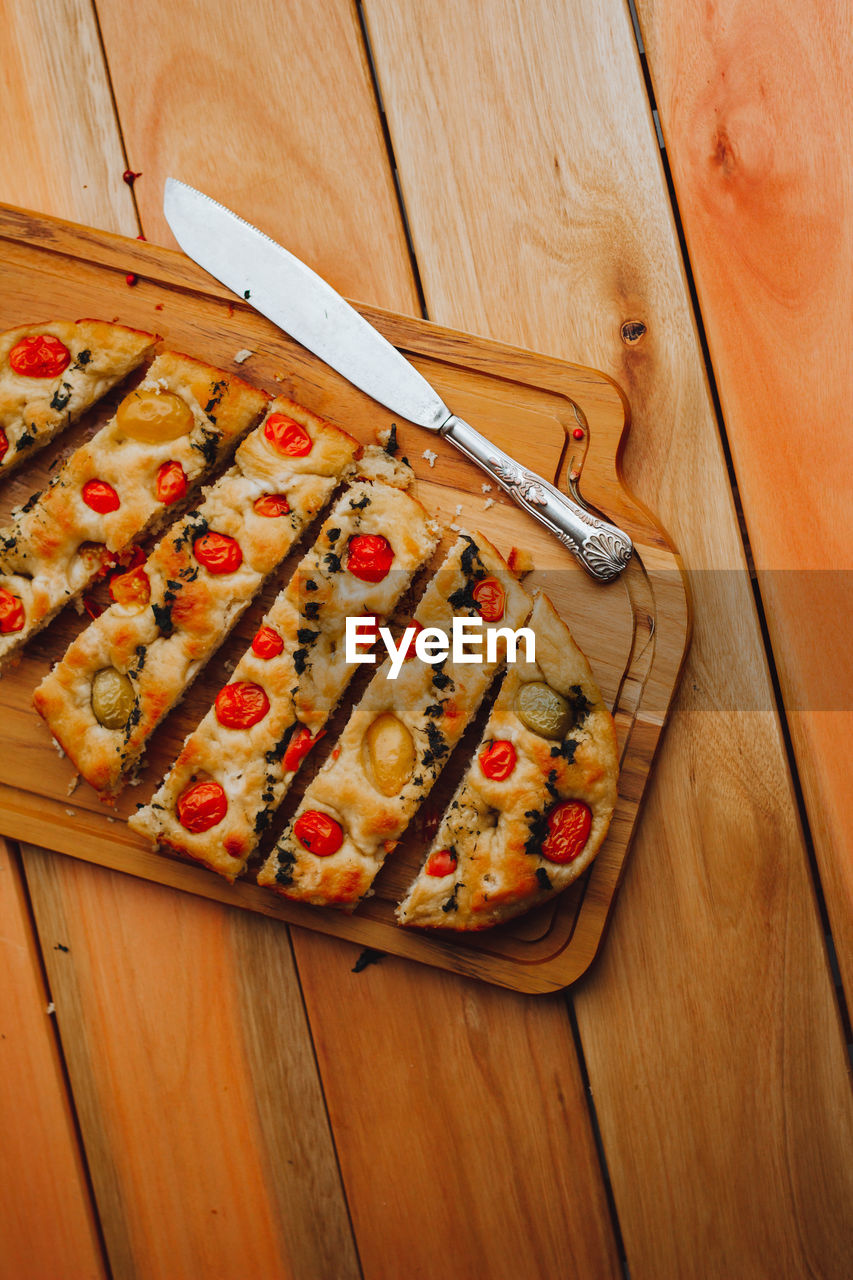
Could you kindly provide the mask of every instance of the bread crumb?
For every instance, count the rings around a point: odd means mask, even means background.
[[[241,364],[245,363],[254,353],[251,349],[243,348],[236,353],[233,358],[234,363]]]
[[[520,577],[532,571],[534,567],[533,557],[529,550],[525,549],[520,549],[514,546],[510,550],[507,560],[508,566],[513,573]]]
[[[495,505],[495,500],[490,497],[485,499],[484,504],[484,510],[488,510]]]
[[[46,1007],[46,1011],[47,1015],[53,1015],[55,1012],[55,1005],[53,1001],[50,1001]]]
[[[65,811],[66,815],[70,817],[76,817],[76,811],[71,808],[66,808]]]
[[[429,449],[423,451],[421,456],[428,461],[430,468],[433,468],[438,456],[435,452]]]
[[[459,533],[462,531],[462,526],[454,522],[449,523],[449,528],[453,531]]]
[[[493,488],[491,484],[487,482],[483,482],[481,485],[481,492],[485,494],[491,492]]]
[[[65,758],[66,754],[64,750],[60,744],[55,738],[51,736],[51,741],[57,753],[61,760]]]
[[[457,504],[455,508],[455,515],[461,515],[463,509],[461,504]]]
[[[75,773],[70,782],[66,791],[66,796],[71,796],[78,786],[80,779],[79,773]]]
[[[235,661],[231,659],[228,659],[223,662],[223,668],[229,675],[233,673],[237,665]]]

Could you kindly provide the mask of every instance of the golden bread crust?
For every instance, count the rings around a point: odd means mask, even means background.
[[[123,435],[117,415],[69,457],[47,489],[20,509],[12,523],[0,531],[0,586],[20,599],[26,616],[23,629],[0,635],[0,666],[65,605],[90,586],[104,565],[106,552],[118,553],[169,516],[169,509],[156,494],[157,470],[167,461],[177,461],[183,469],[189,493],[232,451],[238,439],[257,421],[270,397],[241,380],[187,356],[166,352],[158,356],[130,397],[151,390],[169,391],[183,400],[191,412],[191,429],[179,438],[146,443]],[[101,480],[114,487],[121,501],[117,509],[101,513],[85,502],[82,488],[90,480]]]
[[[389,660],[378,670],[350,718],[333,753],[308,788],[296,814],[261,871],[258,881],[291,898],[352,910],[369,890],[379,869],[428,793],[502,662],[501,647],[493,662],[455,663],[450,655],[439,667],[415,659],[404,663],[396,680],[388,680]],[[505,595],[505,611],[499,622],[483,624],[483,633],[493,627],[519,628],[529,612],[531,601],[493,546],[479,534],[474,538],[461,535],[427,588],[413,618],[424,628],[437,627],[450,634],[454,616],[479,616],[469,593],[478,580],[488,577],[499,580]],[[379,790],[366,748],[369,732],[382,716],[394,716],[411,739],[413,762],[408,777],[393,795]],[[312,854],[295,835],[294,823],[311,810],[330,816],[344,831],[341,847],[328,857]]]
[[[429,559],[437,544],[437,531],[422,505],[400,489],[383,483],[356,482],[339,497],[313,545],[261,622],[283,639],[283,651],[269,658],[260,657],[251,646],[239,661],[229,684],[248,682],[261,686],[270,702],[263,720],[249,729],[223,727],[213,706],[190,737],[151,802],[129,819],[131,827],[154,840],[201,862],[231,881],[240,873],[295,776],[296,768],[284,769],[284,755],[295,731],[306,728],[313,737],[319,734],[357,669],[345,661],[345,617],[371,614],[383,624],[419,568]],[[221,821],[205,832],[189,832],[178,818],[177,803],[184,791],[200,779],[212,779],[224,789],[228,808]],[[344,550],[350,538],[362,534],[381,534],[389,539],[395,555],[391,572],[377,584],[365,581],[346,572]]]
[[[305,527],[327,501],[339,478],[335,468],[350,463],[360,450],[354,439],[283,397],[270,405],[269,413],[236,454],[234,466],[206,491],[203,503],[169,529],[143,565],[150,585],[150,602],[140,607],[116,602],[83,631],[35,692],[34,704],[83,777],[108,798],[117,792],[141,755],[153,730],[179,699]],[[122,729],[106,728],[96,718],[92,704],[92,681],[98,672],[111,669],[131,681],[133,708]],[[316,473],[275,451],[263,432],[271,413],[284,413],[301,424],[311,437]],[[270,492],[269,467],[257,474],[257,439],[264,440],[264,464],[272,452],[278,460],[273,491],[286,494],[290,510],[273,518],[255,511],[255,502]],[[239,548],[240,562],[224,572],[210,571],[203,549],[212,535],[223,535]],[[232,430],[239,419],[227,385],[216,408],[216,422],[226,421]],[[238,386],[234,398],[246,408],[243,389]]]
[[[106,322],[86,319],[76,323],[57,321],[20,326],[0,334],[0,427],[7,446],[0,460],[0,474],[7,474],[82,415],[119,382],[152,355],[159,336]],[[21,340],[32,335],[51,335],[63,343],[72,357],[65,370],[53,378],[34,378],[17,373],[9,361],[10,353]]]
[[[479,746],[445,814],[418,876],[397,910],[398,921],[403,925],[458,930],[484,929],[521,913],[559,893],[591,864],[607,833],[617,796],[618,758],[614,726],[587,661],[546,596],[538,595],[529,624],[536,636],[536,663],[522,662],[509,667]],[[531,731],[515,712],[518,688],[531,681],[543,681],[573,703],[576,721],[562,741],[556,742]],[[554,863],[541,855],[545,816],[554,805],[567,800],[580,800],[591,809],[591,830],[580,854],[568,863]],[[494,741],[510,741],[517,755],[515,767],[505,780],[490,779],[481,768],[480,752]],[[456,857],[456,866],[446,875],[432,875],[426,870],[431,856],[445,849]]]

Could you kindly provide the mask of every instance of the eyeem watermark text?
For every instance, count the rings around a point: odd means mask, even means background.
[[[505,642],[507,662],[519,661],[518,650],[523,643],[523,661],[535,662],[535,634],[531,628],[489,628],[483,636],[483,619],[474,617],[454,617],[450,637],[443,628],[430,627],[419,630],[413,626],[408,626],[396,644],[390,629],[382,625],[377,629],[391,662],[388,679],[396,679],[407,657],[414,653],[421,661],[433,665],[452,657],[453,663],[497,662],[498,646],[500,638]],[[345,631],[345,661],[352,664],[365,663],[375,664],[377,659],[374,653],[364,651],[367,646],[375,643],[377,631],[375,623],[370,617],[347,617]]]

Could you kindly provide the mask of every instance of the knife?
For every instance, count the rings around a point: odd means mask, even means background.
[[[522,467],[463,420],[454,415],[416,368],[324,280],[269,237],[211,198],[169,176],[164,191],[164,214],[181,248],[199,265],[362,391],[398,415],[445,438],[487,473],[518,505],[546,526],[594,578],[609,582],[626,567],[634,547],[624,531],[592,514],[537,474]]]

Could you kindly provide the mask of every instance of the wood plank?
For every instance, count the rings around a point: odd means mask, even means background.
[[[0,1126],[4,1135],[0,1203],[0,1235],[5,1273],[21,1277],[70,1275],[95,1280],[105,1275],[93,1209],[54,1030],[48,1011],[49,995],[42,979],[38,948],[29,916],[22,879],[10,844],[0,838],[0,944],[3,960],[3,981],[0,985]],[[42,1229],[35,1230],[27,1207],[38,1204]],[[57,939],[52,945],[58,948],[66,944]]]
[[[170,173],[251,217],[269,234],[334,282],[344,294],[413,314],[420,313],[355,6],[342,0],[316,0],[310,5],[282,5],[273,0],[253,0],[249,12],[234,0],[191,0],[175,7],[162,0],[148,0],[144,21],[129,22],[124,0],[98,0],[98,12],[130,166],[143,174],[134,188],[147,238],[172,247],[175,243],[162,212],[163,183]]]
[[[779,672],[826,900],[849,1000],[853,992],[853,793],[849,779],[849,754],[838,750],[853,734],[853,661],[849,630],[853,557],[853,443],[849,423],[853,368],[849,320],[853,304],[853,242],[850,235],[853,157],[851,130],[842,126],[853,91],[850,60],[838,54],[850,43],[848,6],[809,0],[758,6],[723,0],[695,12],[669,0],[640,0],[638,6],[668,154],[691,257],[758,576]]]
[[[168,1255],[171,1244],[187,1258],[187,1274],[216,1246],[218,1274],[245,1275],[246,1260],[253,1259],[259,1274],[353,1274],[357,1267],[331,1142],[314,1087],[309,1108],[276,1085],[292,1058],[270,1068],[270,1086],[256,1093],[242,1080],[224,1085],[209,1104],[203,1089],[183,1124],[168,1126],[164,1099],[180,1113],[185,1101],[146,1080],[148,1051],[155,1062],[173,1054],[178,1062],[192,1062],[191,1024],[171,1012],[172,988],[159,971],[148,982],[146,966],[128,963],[128,956],[147,955],[152,936],[161,939],[163,966],[180,951],[172,939],[177,914],[173,899],[121,878],[26,851],[29,885],[43,921],[77,920],[85,901],[95,922],[88,937],[80,935],[66,977],[68,1047],[75,1059],[74,1086],[85,1096],[87,1146],[113,1268],[121,1275],[173,1273]],[[66,5],[39,4],[33,27],[33,5],[9,20],[13,36],[4,41],[3,118],[21,127],[3,132],[0,198],[134,235],[137,229],[129,189],[120,181],[124,163],[91,7],[81,1]],[[259,1075],[259,1030],[235,978],[224,994],[201,965],[195,973],[172,969],[178,1009],[190,1002],[199,1021],[208,1007],[220,1010],[211,1030],[233,1049],[250,1080]],[[149,117],[163,108],[162,81],[169,82],[168,65],[199,67],[199,32],[214,31],[209,8],[183,33],[184,49],[172,38],[177,14],[165,6],[121,31],[131,61],[138,62],[140,29],[155,30],[160,47],[129,114],[150,104]],[[177,918],[196,940],[201,956],[225,945],[233,974],[268,957],[259,921],[256,958],[223,908],[181,897]],[[293,979],[283,984],[275,1009],[276,1034],[295,1037],[291,1052],[311,1067],[310,1044],[297,985]],[[384,193],[389,178],[381,139],[373,139],[366,150],[348,153],[359,174],[363,210],[371,210],[375,188]],[[97,1089],[112,1088],[113,1053],[140,1084],[139,1093],[121,1092],[127,1115]],[[142,1046],[137,1027],[127,1028],[122,984],[107,977],[130,973],[148,1035]],[[163,1167],[184,1170],[191,1185],[200,1154],[209,1162],[189,1196],[181,1184],[166,1198],[159,1188]],[[253,82],[253,69],[232,78],[225,112],[230,119],[246,118],[246,85]],[[261,190],[268,162],[267,135],[255,131],[254,159],[240,169]],[[414,296],[406,259],[399,263],[394,300],[407,305]],[[317,1186],[332,1233],[320,1237],[315,1205],[300,1198]],[[251,1203],[245,1187],[229,1187],[227,1169],[243,1165],[257,1198]],[[194,99],[195,124],[188,134],[200,152],[211,138]],[[114,903],[144,904],[120,929]],[[27,1227],[33,1237],[39,1231],[38,1203],[28,1204]],[[114,1122],[106,1142],[99,1135],[101,1105]],[[313,155],[314,175],[322,187],[322,138]],[[268,943],[288,961],[287,939],[279,934]],[[258,1137],[259,1115],[264,1118],[269,1147]],[[361,114],[369,118],[375,106],[368,94]],[[275,1145],[288,1153],[280,1168]],[[326,1251],[339,1245],[337,1260]]]
[[[679,254],[628,13],[624,6],[533,0],[523,8],[493,0],[484,43],[479,8],[444,9],[440,25],[384,0],[367,0],[366,13],[430,315],[576,358],[608,371],[629,392],[634,427],[622,461],[633,489],[660,512],[693,572],[694,638],[676,714],[658,757],[652,811],[646,813],[604,954],[577,992],[576,1007],[632,1276],[764,1274],[772,1241],[775,1274],[840,1275],[842,1241],[849,1239],[851,1110],[844,1048],[778,726],[772,702],[731,496],[688,303]],[[639,342],[622,341],[622,325],[634,319],[646,325]]]
[[[358,973],[352,972],[356,952],[333,940],[298,930],[294,939],[365,1276],[394,1280],[402,1275],[452,1276],[454,1280],[516,1280],[520,1277],[606,1277],[620,1274],[565,1005],[561,996],[530,998],[480,986],[388,956]],[[330,991],[340,1000],[348,1016],[329,1017]]]
[[[273,923],[252,918],[77,863],[29,846],[26,852],[40,937],[62,939],[69,951],[46,954],[49,977],[113,1273],[168,1279],[176,1274],[265,1275],[356,1277],[359,1273],[309,1037],[287,940]]]
[[[93,10],[88,0],[63,0],[60,12],[54,0],[31,0],[25,5],[4,5],[3,46],[3,74],[0,78],[0,117],[5,122],[0,134],[0,200],[134,236],[139,231],[129,187],[121,180],[125,165]]]

